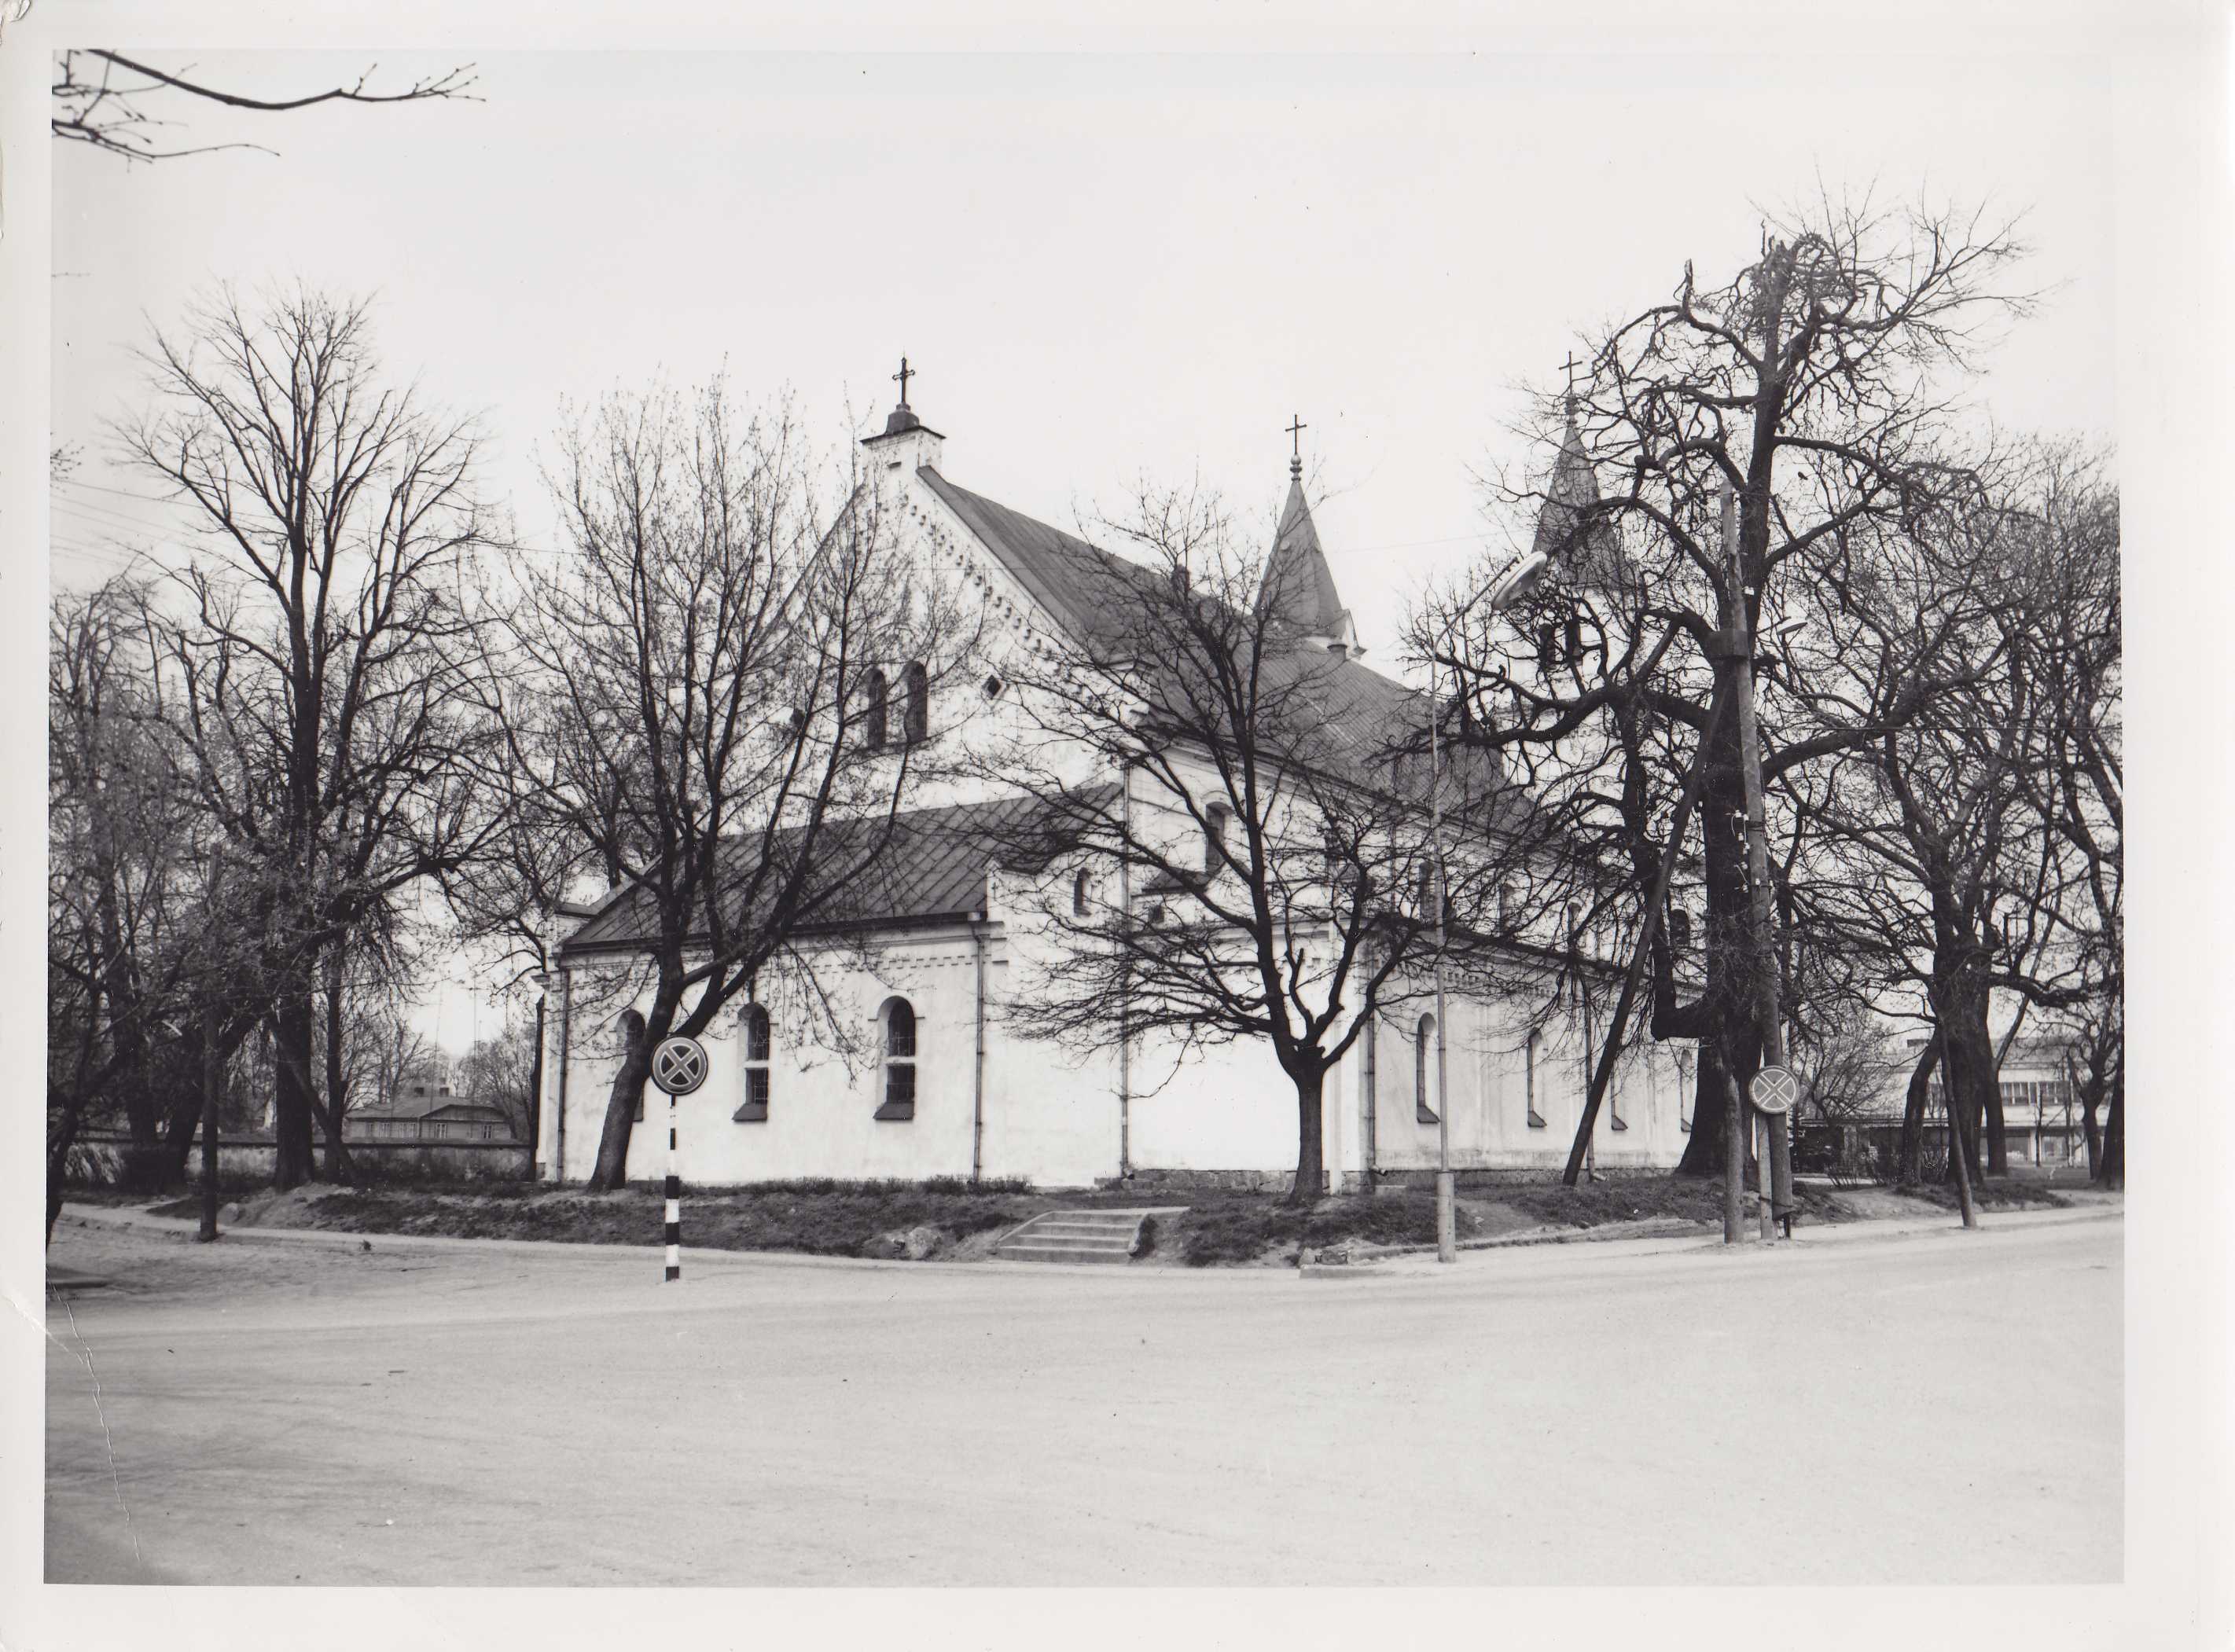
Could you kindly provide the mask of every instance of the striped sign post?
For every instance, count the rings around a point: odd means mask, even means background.
[[[667,1165],[665,1183],[665,1282],[673,1282],[680,1279],[680,1189],[678,1158],[678,1099],[701,1087],[707,1075],[709,1063],[705,1049],[696,1039],[678,1035],[665,1039],[654,1050],[651,1068],[652,1081],[669,1097],[669,1132]]]

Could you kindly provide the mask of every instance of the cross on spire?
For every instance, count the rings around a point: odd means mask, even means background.
[[[900,406],[906,408],[908,405],[908,381],[912,377],[920,375],[918,372],[908,368],[907,356],[903,356],[901,360],[900,370],[891,376],[901,384]]]
[[[1301,476],[1301,431],[1309,427],[1301,421],[1301,415],[1292,414],[1292,424],[1285,428],[1292,436],[1293,447],[1291,465],[1292,476]]]
[[[1565,404],[1567,411],[1571,417],[1576,410],[1576,399],[1575,387],[1576,370],[1578,364],[1572,349],[1569,352],[1564,365],[1566,378]]]

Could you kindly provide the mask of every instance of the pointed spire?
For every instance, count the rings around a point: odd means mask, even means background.
[[[1271,555],[1268,560],[1260,599],[1273,615],[1305,643],[1353,656],[1362,653],[1349,612],[1341,603],[1301,485],[1300,450],[1291,459],[1291,480]]]
[[[1574,539],[1581,514],[1602,498],[1592,466],[1580,431],[1578,402],[1571,381],[1564,399],[1564,427],[1561,445],[1546,491],[1546,501],[1540,513],[1532,548],[1558,564],[1585,557],[1610,558],[1616,550],[1611,526],[1603,520],[1594,525],[1582,543]]]

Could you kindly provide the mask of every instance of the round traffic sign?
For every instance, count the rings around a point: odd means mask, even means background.
[[[666,1038],[654,1049],[650,1075],[657,1087],[672,1096],[686,1095],[700,1087],[708,1074],[708,1060],[703,1046],[694,1038],[678,1035]]]
[[[1764,1066],[1754,1076],[1750,1086],[1750,1094],[1756,1108],[1766,1114],[1782,1115],[1790,1111],[1799,1099],[1799,1087],[1798,1080],[1789,1069],[1776,1066]]]

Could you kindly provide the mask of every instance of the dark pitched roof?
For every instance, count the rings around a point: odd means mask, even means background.
[[[1426,695],[1347,656],[1314,645],[1280,649],[1263,662],[1270,692],[1293,685],[1319,709],[1322,720],[1313,732],[1326,769],[1358,784],[1426,799]],[[1123,646],[1128,637],[1122,594],[1129,587],[1158,579],[1157,573],[966,489],[925,467],[917,473],[1071,633],[1081,641]],[[1304,635],[1338,635],[1344,615],[1300,485],[1293,480],[1273,561],[1277,564],[1284,548],[1318,590],[1320,611],[1298,624]],[[1446,781],[1471,795],[1503,789],[1497,760],[1485,753],[1446,757]],[[1424,748],[1393,768],[1393,758],[1416,747]]]
[[[1154,572],[1064,532],[956,486],[927,466],[917,473],[1059,623],[1083,639],[1092,640],[1106,633],[1114,580],[1119,589],[1158,577]]]
[[[1305,497],[1301,479],[1292,479],[1272,552],[1267,563],[1260,599],[1274,615],[1304,637],[1339,637],[1343,635],[1347,611],[1341,603]]]
[[[908,923],[958,917],[983,910],[986,874],[1000,843],[1014,840],[1037,806],[1031,799],[1013,797],[852,820],[829,822],[817,840],[816,857],[833,868],[867,864],[825,903],[799,932],[810,935],[861,924]],[[561,945],[562,954],[639,947],[657,936],[657,912],[648,891],[639,885],[622,890]],[[729,884],[741,891],[753,868],[749,858],[758,850],[758,838],[739,837],[724,844]],[[779,834],[777,852],[797,846],[799,833]]]

